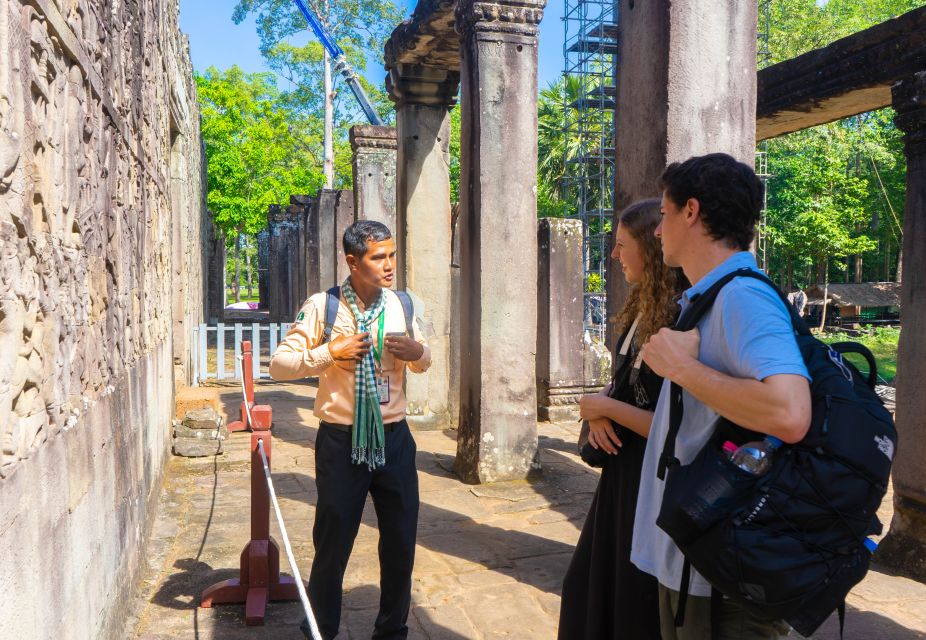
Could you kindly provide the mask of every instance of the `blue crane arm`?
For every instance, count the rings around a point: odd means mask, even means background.
[[[382,126],[384,123],[370,101],[347,59],[343,50],[329,35],[322,25],[302,0],[294,0],[316,36],[333,60],[335,68],[344,78],[371,124]]]

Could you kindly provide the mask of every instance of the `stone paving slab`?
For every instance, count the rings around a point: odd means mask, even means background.
[[[416,640],[555,639],[561,583],[597,482],[597,473],[583,464],[574,453],[578,424],[540,424],[543,473],[529,480],[479,486],[463,485],[450,471],[456,446],[454,432],[416,432],[421,503],[409,638]],[[216,457],[170,460],[149,546],[147,572],[137,587],[134,609],[127,614],[124,637],[140,640],[301,639],[297,626],[303,615],[300,603],[271,603],[264,627],[245,627],[242,605],[222,605],[209,609],[198,609],[200,592],[214,582],[238,576],[238,558],[249,534],[249,433],[233,433],[226,442],[226,453]],[[311,531],[316,501],[314,451],[317,421],[311,414],[315,388],[307,384],[259,383],[257,400],[274,408],[273,479],[301,573],[307,577],[312,558]],[[926,585],[875,570],[850,594],[846,638],[905,640],[926,637]],[[379,599],[376,520],[372,504],[368,504],[347,570],[340,639],[356,640],[370,637]],[[231,387],[220,395],[227,412],[236,418],[238,391]],[[833,618],[813,637],[818,640],[838,639],[838,626]],[[883,505],[882,521],[890,522],[890,498]],[[277,524],[271,514],[271,534],[280,541]],[[281,571],[291,573],[281,547]]]

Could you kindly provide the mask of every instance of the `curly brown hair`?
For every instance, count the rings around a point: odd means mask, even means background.
[[[641,345],[661,328],[673,324],[678,312],[677,296],[690,285],[680,269],[669,267],[664,262],[660,240],[653,234],[661,219],[661,200],[649,199],[636,202],[627,207],[619,216],[619,222],[639,244],[644,265],[640,282],[633,285],[624,306],[617,319],[616,326],[619,335],[625,332],[639,313],[640,321],[634,339],[634,344]]]

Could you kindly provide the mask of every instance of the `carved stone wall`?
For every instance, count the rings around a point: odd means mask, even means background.
[[[5,0],[0,3],[0,515],[0,576],[0,610],[5,636],[22,638],[119,637],[118,620],[142,560],[150,507],[160,483],[172,413],[175,368],[180,383],[188,376],[189,329],[203,317],[203,267],[206,232],[198,111],[187,42],[177,29],[178,0]]]

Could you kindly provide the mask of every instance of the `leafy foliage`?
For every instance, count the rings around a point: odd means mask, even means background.
[[[217,224],[232,242],[238,233],[253,234],[265,226],[267,208],[271,204],[288,202],[290,194],[309,193],[320,187],[322,179],[318,161],[314,161],[313,150],[318,147],[317,122],[291,110],[280,96],[272,73],[246,73],[235,65],[224,72],[211,67],[203,74],[196,74],[202,117],[202,132],[208,164],[208,189],[207,202]]]
[[[318,119],[320,138],[323,134],[326,95],[324,86],[325,54],[322,45],[313,37],[303,44],[302,35],[308,28],[305,20],[292,0],[238,0],[232,19],[238,24],[251,15],[255,15],[262,53],[271,69],[288,82],[288,88],[281,93],[281,98],[295,114]],[[383,87],[371,83],[362,75],[368,66],[368,55],[378,61],[384,44],[392,30],[404,17],[392,0],[305,0],[308,7],[313,11],[330,35],[343,50],[374,107],[387,122],[393,119],[393,108]],[[347,137],[349,126],[367,120],[350,90],[338,74],[332,76],[333,138],[335,161],[335,188],[349,188],[351,180],[349,143]]]

